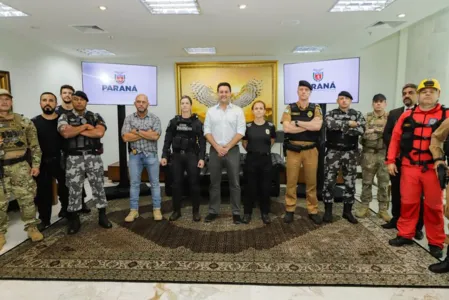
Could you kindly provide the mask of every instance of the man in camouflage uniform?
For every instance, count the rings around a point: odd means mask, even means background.
[[[343,218],[347,219],[350,223],[357,224],[357,220],[352,214],[352,207],[355,200],[354,196],[355,192],[355,182],[357,174],[358,148],[358,140],[360,136],[364,134],[366,121],[361,112],[351,109],[350,105],[353,99],[352,95],[348,91],[343,91],[339,93],[337,100],[339,107],[327,113],[325,118],[326,134],[326,143],[325,172],[326,176],[324,182],[323,201],[325,204],[325,213],[323,219],[324,222],[332,223],[332,209],[334,198],[334,192],[337,176],[341,167],[345,186],[345,190],[343,196],[344,207],[343,214]]]
[[[383,132],[388,118],[388,114],[385,110],[386,104],[386,98],[383,94],[378,94],[373,97],[373,107],[374,111],[367,114],[366,121],[366,130],[360,141],[363,147],[363,153],[361,165],[362,167],[362,187],[361,200],[363,204],[361,208],[355,213],[358,218],[368,217],[370,214],[369,204],[372,200],[372,186],[375,175],[377,178],[377,198],[379,205],[378,217],[389,223],[391,219],[387,211],[389,204],[388,192],[389,178],[389,174],[385,165],[386,148],[383,139]]]
[[[0,178],[1,182],[0,191],[0,251],[6,243],[5,235],[7,230],[8,217],[7,215],[8,201],[12,192],[20,207],[22,220],[24,221],[26,230],[28,235],[34,242],[42,240],[43,236],[35,226],[41,222],[36,219],[36,211],[34,203],[34,199],[36,191],[36,183],[32,177],[38,176],[41,159],[41,152],[38,141],[36,128],[30,120],[19,115],[11,112],[13,98],[10,92],[4,89],[0,89]],[[31,152],[32,165],[31,168],[26,159],[26,153],[29,148]]]
[[[106,124],[101,116],[86,110],[88,99],[87,95],[81,91],[76,91],[72,97],[73,111],[65,114],[61,115],[58,121],[58,130],[63,137],[67,139],[65,152],[68,154],[66,166],[66,182],[69,189],[69,202],[67,211],[69,215],[69,227],[68,234],[74,234],[78,232],[81,226],[79,217],[79,213],[82,208],[82,189],[86,173],[90,185],[92,189],[93,200],[99,212],[99,225],[104,228],[112,228],[112,224],[109,221],[106,215],[106,210],[107,202],[103,185],[104,183],[104,176],[103,163],[100,156],[103,152],[103,148],[100,139],[103,137],[106,130]]]
[[[446,119],[438,128],[432,135],[429,149],[435,162],[434,165],[435,171],[440,164],[447,166],[447,162],[449,159],[449,119]],[[429,266],[429,270],[435,273],[445,273],[449,272],[449,254],[446,254],[446,258],[441,262],[436,263]],[[445,217],[449,219],[449,184],[446,187],[446,202],[444,212]],[[448,243],[448,238],[446,237],[445,243]]]

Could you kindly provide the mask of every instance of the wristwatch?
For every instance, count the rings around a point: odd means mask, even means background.
[[[138,135],[140,130],[138,128],[137,130],[136,128],[136,132]]]
[[[299,127],[298,122],[299,121],[295,120],[295,126],[298,127]]]
[[[435,157],[434,162],[441,161],[445,161],[445,158],[443,157],[438,157],[440,158],[436,158]]]

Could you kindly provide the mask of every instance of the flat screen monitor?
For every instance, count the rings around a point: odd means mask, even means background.
[[[157,67],[153,66],[104,63],[88,62],[82,62],[82,80],[83,90],[87,95],[89,99],[89,104],[100,105],[133,105],[135,98],[138,94],[144,94],[148,96],[149,103],[153,106],[157,105]]]
[[[304,80],[308,81],[312,86],[313,90],[310,97],[310,102],[321,104],[335,104],[339,93],[342,91],[348,91],[353,97],[353,103],[359,103],[360,63],[360,58],[349,58],[345,59],[341,59],[312,62],[307,62],[284,64],[284,104],[298,102],[297,90],[299,81]]]

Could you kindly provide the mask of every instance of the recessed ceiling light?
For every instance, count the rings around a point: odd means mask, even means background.
[[[396,16],[399,18],[403,18],[407,15],[403,13],[399,14]]]
[[[325,48],[326,47],[318,46],[297,46],[293,51],[293,53],[317,53],[322,52]]]
[[[199,5],[197,0],[140,0],[145,7],[149,10],[151,14],[200,14]]]
[[[86,55],[91,56],[114,56],[115,54],[104,49],[77,49],[77,51]]]
[[[7,5],[0,2],[0,17],[19,17],[28,16],[27,14],[21,11],[15,9]]]
[[[99,6],[99,9],[103,11],[107,9],[107,7],[105,6]]]
[[[343,12],[374,11],[381,11],[391,4],[397,0],[338,0],[338,2],[331,8],[330,12]]]
[[[215,47],[205,47],[201,48],[184,48],[185,51],[189,54],[207,54],[211,55],[212,54],[216,54],[216,50]]]
[[[244,9],[248,6],[245,4],[240,4],[239,7],[239,9]]]

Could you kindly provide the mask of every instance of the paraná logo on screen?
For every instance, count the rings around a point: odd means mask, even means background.
[[[314,81],[319,82],[317,83],[311,83],[313,90],[335,90],[336,88],[336,86],[334,82],[333,81],[329,83],[321,83],[324,77],[324,73],[323,69],[314,69],[312,74]]]
[[[133,92],[137,93],[138,91],[136,87],[136,85],[130,86],[132,85],[123,85],[124,82],[125,84],[126,77],[124,73],[122,72],[115,72],[114,76],[115,80],[115,82],[120,85],[102,85],[102,90],[103,92],[107,91],[116,92]]]

